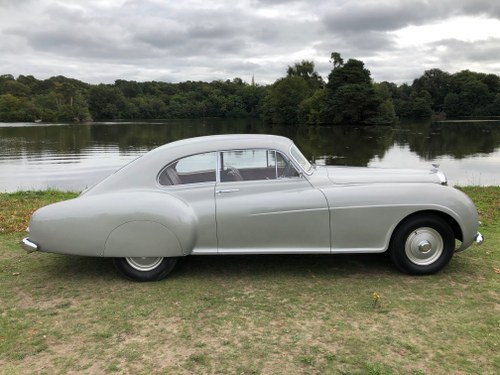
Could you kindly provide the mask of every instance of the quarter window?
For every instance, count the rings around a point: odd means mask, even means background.
[[[312,169],[312,165],[309,162],[305,157],[295,145],[291,145],[290,152],[293,157],[301,166],[306,173],[310,173]]]
[[[206,153],[194,155],[180,159],[172,163],[162,170],[159,176],[159,183],[162,185],[174,185],[195,183],[208,182],[216,182],[217,153],[212,152],[210,153]]]
[[[298,177],[300,176],[298,172],[291,162],[291,161],[281,154],[277,152],[277,170],[278,178],[291,178]]]

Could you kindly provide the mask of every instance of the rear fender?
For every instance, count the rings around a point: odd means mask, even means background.
[[[123,201],[118,215],[114,215],[115,224],[113,230],[109,234],[105,242],[103,256],[108,257],[119,257],[158,256],[173,257],[191,254],[196,242],[196,232],[197,220],[194,212],[187,202],[169,194],[148,192],[143,194],[139,193],[127,194],[127,199]]]

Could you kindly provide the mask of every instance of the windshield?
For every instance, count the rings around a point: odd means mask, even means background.
[[[290,149],[290,153],[291,155],[294,159],[302,168],[305,172],[309,174],[312,170],[312,166],[310,163],[301,152],[295,145],[292,145]]]

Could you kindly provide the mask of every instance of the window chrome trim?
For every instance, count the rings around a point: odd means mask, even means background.
[[[170,188],[188,187],[200,185],[211,184],[230,183],[236,181],[227,181],[221,182],[222,154],[224,152],[247,151],[252,150],[264,150],[267,152],[274,152],[275,156],[275,162],[276,178],[273,180],[251,180],[237,181],[240,182],[271,181],[278,181],[292,179],[296,179],[301,177],[302,172],[311,176],[313,168],[308,172],[304,170],[299,162],[295,159],[290,151],[294,144],[292,144],[289,149],[289,155],[276,149],[260,148],[248,148],[226,149],[221,149],[216,151],[212,151],[190,154],[174,160],[162,167],[156,177],[156,185],[161,188],[165,188],[172,189]],[[162,185],[159,180],[162,173],[173,164],[183,159],[198,155],[209,154],[212,153],[216,153],[215,181],[207,181],[181,184],[171,185]],[[278,154],[280,154],[284,159],[289,161],[299,174],[299,177],[287,177],[279,178],[278,173]]]
[[[259,148],[239,148],[235,149],[225,149],[218,151],[217,166],[216,177],[217,183],[248,182],[263,181],[274,181],[290,179],[299,179],[303,170],[300,165],[295,159],[290,157],[286,154],[277,149]],[[274,152],[275,172],[276,178],[268,180],[253,180],[231,181],[221,181],[222,163],[222,153],[227,152],[250,151],[252,150],[261,150],[266,151],[266,158],[269,152]],[[300,176],[294,177],[284,177],[280,178],[278,175],[278,153],[286,160],[290,162]],[[312,172],[307,175],[313,174]]]
[[[221,177],[220,179],[221,174],[221,170],[222,162],[221,163],[222,157],[222,151],[217,151],[216,166],[216,184],[219,184],[221,181]]]

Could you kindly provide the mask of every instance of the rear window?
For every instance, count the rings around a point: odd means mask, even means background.
[[[178,160],[172,163],[163,169],[159,176],[159,183],[162,185],[175,185],[206,182],[215,182],[216,178],[217,152],[209,152],[211,153],[206,153],[189,156]]]

